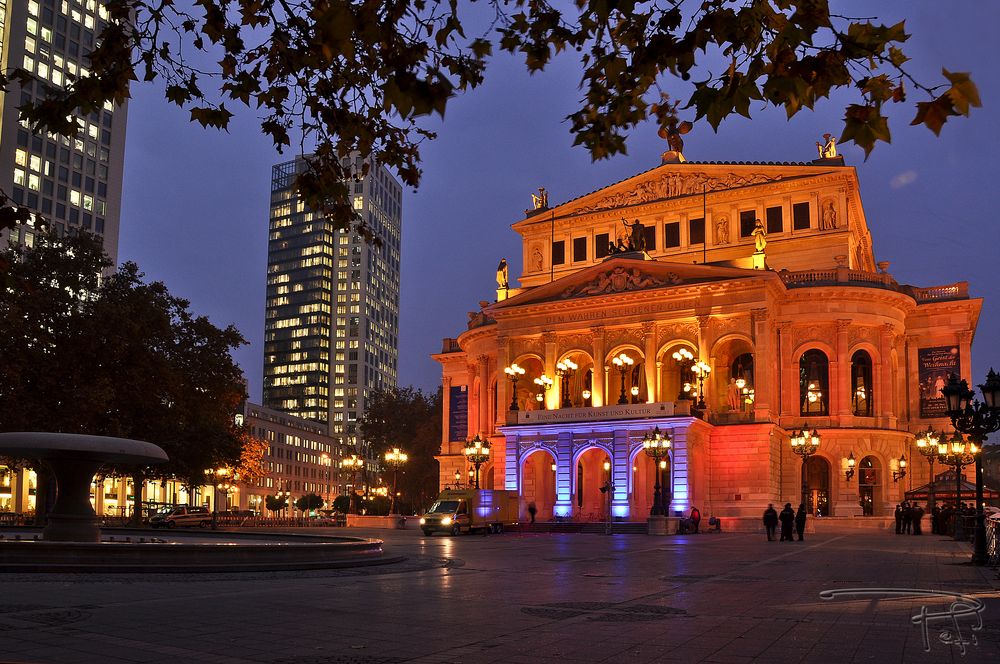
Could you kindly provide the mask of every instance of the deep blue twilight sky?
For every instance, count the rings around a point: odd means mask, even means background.
[[[564,120],[578,99],[578,64],[568,57],[543,75],[527,76],[520,61],[497,56],[488,72],[486,85],[452,102],[444,122],[432,122],[440,137],[424,147],[424,179],[419,191],[404,193],[400,343],[400,384],[435,390],[441,375],[429,355],[440,350],[441,337],[458,335],[479,300],[495,298],[495,267],[502,255],[510,261],[512,282],[521,269],[518,237],[508,226],[522,218],[537,187],[546,186],[553,205],[658,165],[664,146],[652,126],[639,127],[628,141],[629,154],[593,165],[583,148],[574,148]],[[941,83],[940,68],[971,72],[985,104],[968,118],[952,118],[938,139],[925,128],[907,126],[915,111],[911,102],[890,110],[893,144],[880,144],[867,162],[854,144],[840,146],[848,163],[857,167],[877,260],[892,261],[890,271],[900,282],[926,286],[969,280],[972,294],[986,300],[973,348],[974,378],[980,380],[989,366],[1000,366],[1000,283],[997,276],[1000,242],[997,197],[1000,72],[995,65],[996,26],[1000,23],[1000,6],[991,2],[914,0],[904,3],[840,2],[845,14],[870,15],[874,4],[883,23],[907,19],[909,67],[922,82]],[[159,86],[136,85],[130,102],[120,260],[135,260],[151,279],[163,280],[173,293],[191,299],[194,312],[207,315],[218,325],[234,324],[252,342],[235,354],[249,381],[251,399],[260,401],[269,183],[271,165],[291,157],[278,154],[260,132],[255,116],[241,108],[228,134],[189,124],[186,113],[164,103]],[[753,120],[728,119],[717,134],[701,123],[684,140],[688,160],[807,161],[815,156],[814,142],[825,132],[840,134],[844,100],[835,98],[813,112],[805,111],[788,123],[782,110],[755,108]],[[677,87],[677,96],[686,99],[691,91]],[[912,92],[910,102],[924,99]]]

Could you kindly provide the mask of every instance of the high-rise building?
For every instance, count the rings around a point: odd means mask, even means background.
[[[19,119],[19,105],[42,98],[46,87],[58,89],[89,73],[87,56],[108,17],[103,5],[95,0],[0,0],[0,63],[5,71],[20,67],[35,76],[33,81],[20,86],[13,83],[5,93],[0,94],[0,187],[17,204],[32,209],[50,222],[50,230],[58,234],[83,229],[103,236],[105,250],[113,260],[117,259],[126,123],[126,104],[116,107],[108,103],[102,111],[76,117],[82,130],[73,138],[31,132]],[[31,245],[36,230],[29,225],[14,230],[16,240]]]
[[[263,398],[265,407],[328,424],[330,435],[341,435],[347,445],[357,445],[357,425],[372,389],[396,386],[397,376],[402,187],[383,166],[372,166],[366,176],[361,176],[363,160],[357,155],[346,162],[359,176],[349,183],[354,207],[376,239],[370,243],[356,232],[335,230],[330,223],[307,209],[292,187],[296,175],[307,167],[303,158],[276,165],[272,171],[269,236]]]

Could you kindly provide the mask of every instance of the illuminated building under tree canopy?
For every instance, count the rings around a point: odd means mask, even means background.
[[[836,516],[889,514],[906,489],[928,482],[928,464],[910,464],[904,478],[895,480],[902,456],[912,460],[913,433],[948,423],[938,390],[950,372],[970,378],[970,348],[983,301],[969,297],[967,282],[927,287],[899,284],[875,255],[855,169],[833,154],[805,163],[698,163],[670,151],[658,167],[550,208],[545,191],[512,227],[522,237],[522,274],[507,285],[505,269],[498,270],[497,301],[471,313],[468,328],[433,357],[442,365],[445,410],[439,480],[443,488],[468,471],[462,448],[474,435],[489,436],[493,453],[481,472],[482,487],[518,491],[524,508],[534,502],[540,519],[599,520],[607,516],[644,521],[653,506],[656,461],[643,451],[643,438],[656,427],[672,441],[663,467],[663,499],[672,515],[695,505],[702,513],[757,522],[767,503],[805,502],[810,512]],[[815,454],[804,460],[789,444],[802,431],[821,442]],[[852,480],[845,473],[852,454],[858,467]]]
[[[296,174],[307,168],[303,158],[273,166],[272,177],[268,261],[263,400],[266,407],[329,425],[329,435],[341,437],[349,445],[357,445],[357,424],[363,413],[371,390],[396,386],[397,378],[402,187],[384,167],[375,166],[362,176],[363,159],[356,155],[345,163],[359,176],[348,183],[354,207],[379,242],[367,242],[357,233],[335,230],[329,222],[313,214],[298,197],[292,186]]]
[[[85,230],[102,237],[105,251],[114,262],[117,258],[123,172],[127,103],[117,107],[107,103],[101,111],[75,117],[81,130],[74,138],[32,132],[19,119],[18,107],[29,101],[43,99],[45,87],[62,89],[74,79],[87,75],[88,56],[108,17],[103,4],[94,0],[0,0],[0,62],[6,72],[19,67],[33,76],[33,81],[22,85],[11,83],[6,92],[0,94],[0,189],[9,195],[13,203],[28,208],[49,221],[49,231],[57,234]],[[13,230],[14,240],[30,245],[37,230],[33,225],[25,225]],[[6,242],[11,231],[0,231],[0,241]]]

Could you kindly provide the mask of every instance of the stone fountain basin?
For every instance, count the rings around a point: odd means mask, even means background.
[[[400,557],[384,557],[382,540],[369,538],[269,533],[197,532],[187,533],[175,531],[166,534],[159,530],[104,529],[105,542],[56,542],[31,539],[40,531],[27,528],[3,530],[4,539],[0,541],[0,572],[171,573],[204,573],[324,569],[393,563],[404,559]],[[19,542],[12,539],[18,534],[23,538]],[[146,538],[146,543],[138,543],[140,538]]]

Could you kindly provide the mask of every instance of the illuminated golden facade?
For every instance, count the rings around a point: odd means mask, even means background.
[[[672,450],[662,476],[668,512],[675,515],[695,504],[705,516],[758,518],[768,503],[806,502],[810,511],[835,516],[888,515],[906,488],[927,482],[927,464],[914,462],[900,479],[900,459],[912,459],[913,432],[946,423],[935,387],[951,371],[969,377],[971,344],[982,302],[969,296],[966,282],[922,289],[898,283],[874,255],[855,170],[838,157],[803,163],[669,163],[551,208],[538,205],[512,227],[522,238],[522,270],[517,288],[498,288],[497,301],[471,314],[468,328],[433,357],[443,366],[444,430],[440,459],[442,487],[465,478],[464,441],[479,433],[492,441],[492,460],[483,470],[484,487],[519,491],[524,505],[534,503],[541,519],[597,520],[610,513],[619,519],[644,520],[652,507],[656,463],[643,452],[642,439],[654,426],[672,436]],[[802,430],[819,435],[820,450],[805,462],[790,449],[790,436]],[[525,370],[514,384],[503,369],[516,364]],[[857,466],[853,479],[845,472],[852,457]]]

